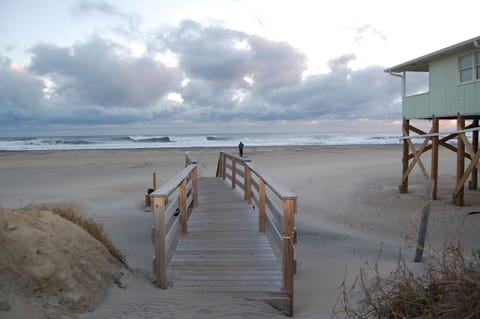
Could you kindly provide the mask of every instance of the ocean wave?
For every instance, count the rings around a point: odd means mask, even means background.
[[[64,150],[87,149],[106,149],[181,148],[206,147],[236,147],[239,140],[245,143],[247,150],[251,147],[264,146],[318,145],[350,145],[381,144],[400,144],[399,136],[392,133],[366,133],[362,134],[344,133],[255,133],[224,133],[220,132],[217,134],[213,133],[207,134],[176,134],[170,136],[158,135],[103,135],[81,136],[48,136],[12,137],[0,137],[0,151],[5,150],[19,151],[28,150]]]
[[[134,142],[145,143],[155,143],[162,142],[160,143],[172,142],[170,138],[171,137],[166,136],[160,137],[155,137],[137,136],[130,136],[126,138]]]
[[[19,142],[20,141],[27,145],[64,145],[62,144],[71,145],[86,145],[95,144],[95,143],[91,141],[81,140],[67,140],[60,138],[43,138],[41,139],[19,139]]]
[[[394,135],[390,136],[374,136],[370,137],[370,139],[375,140],[387,140],[396,139],[400,139],[400,136],[398,135]]]
[[[206,139],[206,140],[211,141],[224,141],[229,140],[228,138],[224,137],[211,136],[207,136]]]

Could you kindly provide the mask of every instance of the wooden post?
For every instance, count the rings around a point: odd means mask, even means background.
[[[415,255],[414,262],[421,262],[423,257],[424,247],[427,231],[428,224],[432,201],[433,195],[433,191],[435,186],[435,182],[433,179],[425,184],[425,201],[423,205],[420,225],[417,246]]]
[[[180,220],[182,232],[184,234],[188,233],[187,232],[187,180],[185,177],[182,182],[180,186],[180,198],[179,202],[180,210]]]
[[[251,170],[249,166],[245,163],[245,170],[244,174],[245,184],[244,195],[244,199],[248,204],[252,204],[252,188],[251,190],[252,185],[251,180]]]
[[[222,153],[224,152],[220,152],[219,155],[217,166],[216,177],[220,177],[223,175],[221,175],[223,171],[222,166]]]
[[[155,226],[154,236],[155,240],[154,244],[155,248],[155,269],[156,283],[160,288],[167,289],[167,279],[166,275],[167,267],[166,261],[165,228],[165,198],[162,196],[155,196],[154,194],[153,199],[154,228]]]
[[[266,185],[264,180],[260,176],[259,181],[259,232],[265,233],[265,228],[266,208]]]
[[[232,188],[235,189],[236,187],[236,162],[235,158],[232,158],[232,170],[231,168],[232,172],[231,172],[232,174]]]
[[[194,166],[196,167],[192,170],[192,181],[193,203],[193,207],[197,207],[198,205],[198,166]]]
[[[284,245],[283,270],[283,275],[284,287],[285,291],[289,294],[290,298],[290,315],[293,316],[293,306],[294,284],[294,258],[293,238],[294,234],[294,215],[296,211],[296,198],[288,198],[284,200]]]
[[[226,158],[225,153],[222,152],[222,177],[224,181],[226,178]]]
[[[438,185],[438,173],[439,151],[439,139],[438,135],[432,137],[432,141],[431,174],[431,178],[433,181],[432,199],[435,200],[437,199]],[[432,133],[437,134],[439,133],[439,119],[434,116],[432,126]]]
[[[402,182],[400,186],[399,184],[399,192],[402,193],[408,193],[408,176],[405,177],[405,174],[408,174],[409,162],[409,149],[408,140],[404,138],[403,143],[403,147],[402,168]],[[404,118],[403,121],[403,126],[404,136],[409,136],[410,128],[409,120],[408,120]]]
[[[475,166],[472,171],[471,180],[469,185],[469,189],[473,190],[477,190],[478,186],[478,170],[476,166]],[[476,130],[472,132],[472,146],[474,153],[478,153],[479,134],[478,130]],[[473,123],[473,127],[478,129],[479,125],[479,120],[474,118]],[[474,155],[473,153],[472,156]]]
[[[460,135],[466,133],[457,133],[457,169],[456,188],[459,192],[454,193],[453,201],[455,205],[460,206],[464,206],[464,185],[460,185],[464,173],[465,165],[465,145]],[[465,130],[465,118],[462,116],[458,116],[457,121],[457,130]]]

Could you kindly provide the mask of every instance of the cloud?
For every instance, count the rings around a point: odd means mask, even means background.
[[[12,69],[10,60],[0,56],[0,114],[2,123],[30,123],[34,121],[49,124],[121,124],[155,120],[159,123],[176,122],[202,123],[235,121],[252,122],[286,120],[341,119],[400,119],[402,110],[399,101],[401,90],[399,79],[384,74],[382,66],[371,66],[361,69],[353,69],[348,65],[357,57],[353,52],[329,59],[330,72],[301,77],[307,67],[307,59],[304,53],[285,42],[268,39],[218,25],[204,25],[192,20],[185,20],[178,25],[160,28],[150,37],[145,54],[139,57],[133,56],[128,45],[97,37],[68,46],[49,44],[38,44],[31,49],[32,57],[30,64],[23,72]],[[116,8],[101,2],[96,7],[90,2],[82,2],[84,11],[97,10],[106,14],[119,14]],[[179,63],[168,68],[154,57],[169,51]],[[182,97],[174,101],[166,99],[172,92]]]
[[[107,2],[103,1],[80,1],[76,6],[72,8],[72,11],[79,13],[87,13],[96,12],[107,15],[117,16],[124,17],[125,15],[121,10],[115,7]]]
[[[114,28],[117,32],[126,36],[131,36],[134,34],[138,33],[139,26],[141,25],[142,19],[139,15],[133,12],[126,12],[106,1],[92,1],[84,0],[73,6],[72,6],[70,10],[74,17],[86,18],[98,15],[104,16],[110,19],[114,18],[122,24]],[[126,29],[123,25],[126,25]]]
[[[44,98],[44,84],[42,80],[27,72],[12,65],[10,59],[0,56],[0,123],[5,124],[13,124],[24,121],[29,121],[39,113],[38,107],[42,102]]]
[[[330,59],[327,63],[330,69],[333,71],[349,68],[348,67],[349,62],[354,61],[356,58],[355,54],[351,53],[352,54],[345,54],[335,58]]]
[[[355,31],[355,35],[354,39],[357,44],[361,45],[364,41],[366,39],[370,37],[373,38],[377,38],[383,41],[387,40],[387,38],[385,34],[380,30],[369,24],[364,24],[358,27],[350,27]]]
[[[181,78],[176,69],[168,68],[148,57],[133,58],[125,54],[128,49],[113,42],[100,38],[94,38],[87,42],[75,45],[69,48],[43,44],[35,46],[32,50],[33,55],[30,70],[38,75],[50,77],[56,84],[55,93],[73,105],[89,105],[107,107],[115,107],[119,106],[140,108],[154,105],[165,95],[180,85]]]
[[[203,26],[197,22],[190,20],[184,20],[179,27],[161,33],[158,38],[174,53],[178,55],[180,67],[185,71],[187,76],[192,79],[198,78],[209,81],[217,87],[240,88],[244,87],[245,83],[244,77],[248,76],[253,80],[257,89],[261,90],[298,83],[301,79],[301,75],[306,68],[306,55],[284,42],[272,41],[261,37],[234,30],[228,29],[218,25],[208,26]]]
[[[380,66],[371,66],[365,69],[355,70],[345,67],[343,63],[341,68],[333,68],[330,73],[313,75],[305,79],[301,85],[280,89],[269,94],[268,99],[270,105],[275,106],[276,111],[272,114],[278,118],[289,119],[325,118],[334,119],[399,119],[401,111],[401,105],[396,101],[400,94],[400,83],[396,79],[385,74]]]
[[[274,41],[217,25],[204,26],[197,22],[185,19],[179,26],[165,30],[159,33],[154,44],[150,46],[151,50],[167,48],[177,56],[179,67],[190,81],[180,90],[183,100],[191,106],[191,115],[201,116],[208,120],[221,118],[227,119],[247,118],[255,121],[255,114],[264,113],[263,107],[268,103],[262,99],[266,92],[283,87],[294,86],[300,84],[302,80],[302,74],[306,69],[306,56],[286,42]]]

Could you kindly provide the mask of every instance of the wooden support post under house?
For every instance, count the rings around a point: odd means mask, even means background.
[[[402,168],[402,181],[400,186],[399,184],[399,192],[402,193],[408,193],[408,178],[409,156],[409,149],[408,140],[404,138],[403,143],[403,147]],[[403,121],[403,129],[404,135],[405,137],[409,136],[409,131],[410,127],[409,120],[405,119]],[[407,174],[407,176],[404,175]]]
[[[471,180],[469,184],[469,189],[472,190],[477,190],[478,186],[478,170],[476,166],[475,166],[472,171]],[[472,132],[472,146],[474,153],[478,153],[479,134],[478,130],[476,130]],[[479,121],[478,119],[474,119],[472,124],[473,128],[478,128],[479,126]]]
[[[436,136],[432,136],[432,140],[431,169],[431,179],[433,180],[432,199],[435,200],[437,199],[438,185],[438,174],[439,152],[439,139],[438,135],[434,135]],[[433,134],[439,134],[439,120],[437,117],[433,117],[432,130],[431,130]]]
[[[455,205],[460,206],[464,206],[464,185],[460,185],[462,181],[462,179],[465,169],[465,145],[463,140],[460,135],[465,133],[458,133],[457,138],[457,164],[456,187],[456,191],[453,195],[453,201]],[[458,116],[457,121],[457,130],[460,131],[465,129],[465,118],[462,116]]]

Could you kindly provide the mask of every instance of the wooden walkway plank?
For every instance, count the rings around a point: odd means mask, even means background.
[[[197,291],[243,294],[266,301],[279,308],[288,308],[288,297],[283,288],[283,277],[282,272],[266,236],[258,231],[258,217],[251,207],[244,201],[241,193],[231,188],[230,184],[220,178],[208,177],[200,177],[198,181],[198,206],[193,211],[188,222],[188,231],[180,240],[175,253],[168,268],[168,277],[174,287],[180,287]]]

